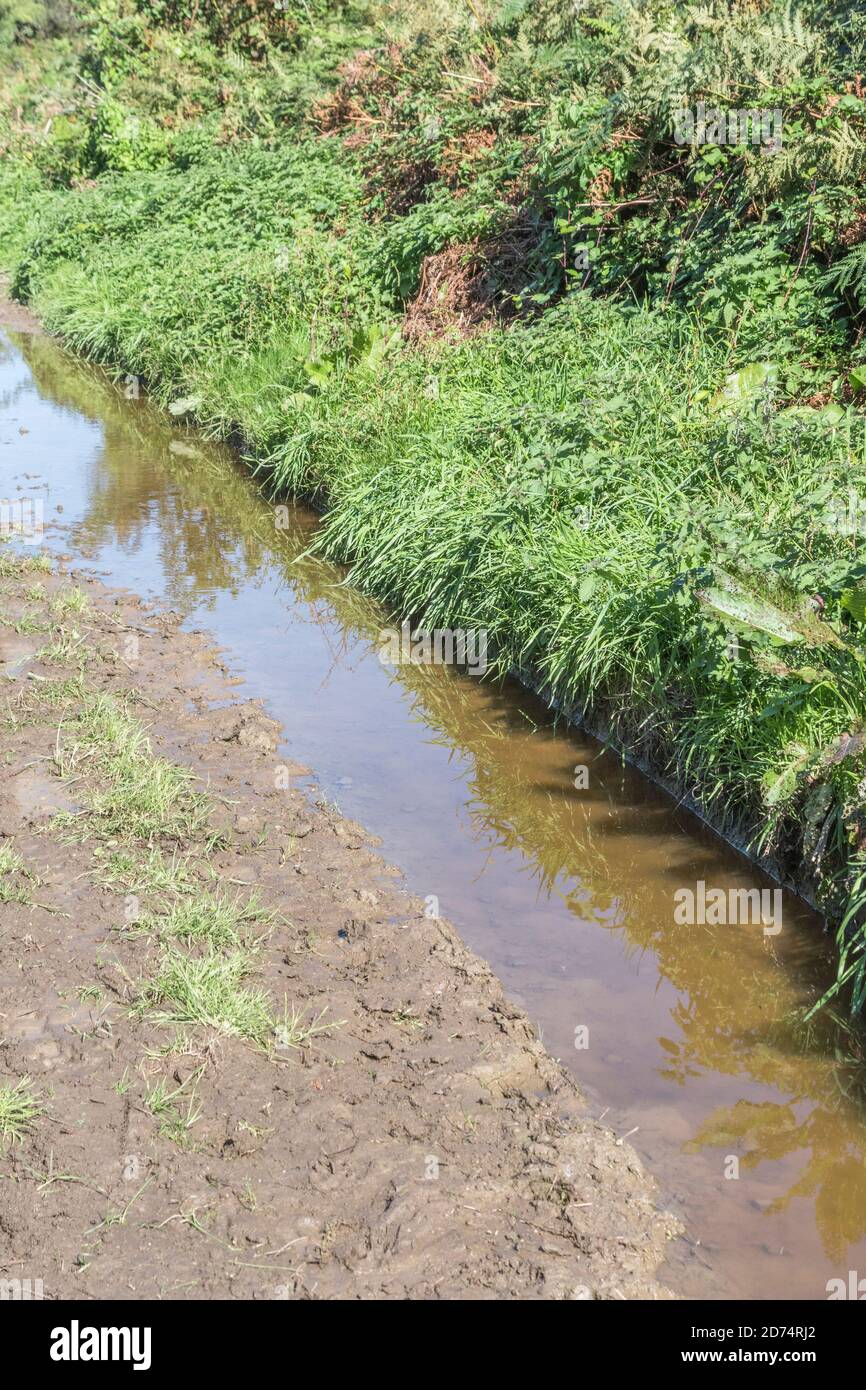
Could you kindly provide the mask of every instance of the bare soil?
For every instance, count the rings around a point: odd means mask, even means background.
[[[527,309],[518,309],[515,296],[527,288],[530,257],[537,233],[530,218],[518,210],[505,228],[493,236],[455,244],[442,251],[425,256],[422,262],[418,290],[406,306],[402,331],[406,341],[417,343],[433,338],[466,338],[527,314]]]
[[[9,285],[9,277],[0,273],[0,326],[19,332],[40,334],[44,331],[38,320],[27,307],[8,297]]]
[[[46,1299],[239,1298],[656,1299],[672,1296],[653,1277],[677,1222],[657,1209],[652,1183],[629,1146],[588,1115],[571,1078],[541,1045],[527,1016],[505,998],[496,978],[446,921],[428,917],[362,829],[317,798],[308,776],[280,752],[281,730],[257,703],[242,700],[205,634],[181,630],[177,618],[76,574],[91,607],[61,620],[76,641],[74,658],[48,661],[38,653],[58,635],[52,597],[71,586],[61,567],[50,575],[13,571],[0,580],[1,849],[10,842],[32,876],[11,875],[0,911],[0,1088],[28,1076],[44,1110],[20,1142],[0,1144],[0,1278],[42,1279]],[[188,853],[191,879],[203,891],[252,894],[279,916],[258,956],[255,984],[324,1028],[301,1047],[254,1045],[211,1029],[178,1030],[133,1007],[160,951],[152,935],[131,932],[128,890],[106,883],[105,866],[121,850],[142,861],[155,846],[169,860]],[[69,741],[81,705],[103,691],[124,698],[148,730],[154,754],[191,768],[208,801],[208,828],[185,843],[112,843],[82,810],[83,785],[60,778],[55,753]],[[158,1086],[180,1092],[188,1126],[173,1137],[146,1101]],[[87,690],[58,707],[39,697],[79,673]]]

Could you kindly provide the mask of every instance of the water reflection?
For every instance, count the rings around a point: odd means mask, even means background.
[[[60,454],[48,446],[83,418],[97,427],[66,461],[71,497],[62,544],[126,581],[132,558],[172,607],[210,627],[235,650],[258,693],[305,739],[300,752],[319,767],[333,761],[359,801],[348,808],[385,836],[385,852],[406,868],[417,892],[445,882],[450,894],[442,906],[538,1019],[546,1041],[615,1117],[639,1126],[634,1140],[710,1256],[700,1264],[676,1255],[668,1276],[684,1293],[821,1298],[826,1279],[866,1261],[866,1149],[860,1041],[842,1019],[828,1013],[807,1027],[798,1020],[828,981],[831,962],[819,925],[806,908],[785,896],[783,933],[766,938],[758,927],[675,926],[673,891],[700,878],[724,888],[759,886],[761,876],[610,751],[583,733],[554,728],[539,701],[509,683],[482,684],[441,668],[404,666],[385,673],[376,659],[383,611],[343,582],[344,574],[308,554],[316,520],[302,509],[292,509],[284,530],[228,450],[206,442],[61,353],[48,339],[21,337],[2,364],[0,399],[4,413],[28,411],[45,429],[40,466],[56,492]],[[583,1053],[573,1047],[577,1024],[599,1040]],[[726,1182],[722,1169],[727,1155],[739,1157],[740,1179]],[[55,412],[42,421],[30,380]],[[574,768],[590,767],[589,788],[575,789]]]

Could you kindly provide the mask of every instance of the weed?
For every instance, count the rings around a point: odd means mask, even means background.
[[[38,657],[43,664],[50,665],[70,665],[77,662],[83,669],[86,658],[86,652],[84,648],[85,637],[74,629],[61,628],[57,633],[52,642],[40,650]]]
[[[103,693],[88,699],[73,725],[77,739],[63,744],[59,734],[56,761],[58,774],[68,780],[88,781],[98,774],[100,784],[92,788],[85,784],[83,791],[89,806],[89,818],[104,835],[147,842],[163,838],[181,840],[193,837],[205,826],[206,806],[204,798],[192,790],[192,775],[186,770],[153,755],[144,729],[115,698]],[[74,829],[75,817],[65,814],[57,818],[60,824]]]
[[[16,620],[3,619],[4,625],[11,626],[17,635],[27,635],[43,633],[49,630],[48,625],[31,614],[26,613]]]
[[[242,1192],[238,1193],[238,1201],[245,1209],[251,1213],[255,1213],[258,1206],[258,1199],[249,1181],[247,1181]]]
[[[7,841],[0,845],[0,903],[11,903],[28,904],[33,900],[30,890],[21,880],[35,881],[34,875],[27,870],[25,862],[15,849],[11,841]]]
[[[123,1208],[110,1210],[103,1219],[95,1226],[84,1232],[85,1236],[89,1235],[101,1230],[107,1230],[119,1225],[125,1225],[127,1218],[132,1207],[153,1180],[149,1176],[137,1191],[133,1195]]]
[[[138,1005],[139,1011],[150,1011],[156,1022],[172,1025],[199,1024],[265,1047],[273,1029],[267,993],[245,983],[253,968],[254,959],[247,951],[191,956],[172,948],[165,948],[153,979],[144,983],[140,991]]]
[[[191,1143],[189,1132],[201,1116],[202,1106],[196,1102],[196,1086],[202,1074],[201,1069],[171,1090],[163,1079],[147,1093],[144,1103],[147,1109],[159,1122],[159,1133],[182,1148],[188,1148]]]
[[[73,586],[59,590],[54,596],[51,602],[50,609],[53,616],[57,619],[62,619],[71,614],[83,616],[88,614],[91,609],[90,602],[83,590]]]
[[[30,1132],[38,1118],[45,1112],[39,1098],[33,1090],[29,1077],[24,1077],[13,1085],[0,1086],[0,1144],[10,1144],[21,1143]]]
[[[322,1009],[319,1014],[307,1019],[307,1011],[299,1010],[285,999],[282,1018],[273,1026],[273,1034],[277,1048],[300,1049],[310,1045],[311,1040],[316,1036],[329,1035],[331,1031],[344,1025],[345,1020],[325,1020],[327,1008]]]
[[[88,985],[84,986],[80,986],[77,991],[77,996],[80,1002],[101,1002],[104,997],[104,992],[99,986],[93,985]]]
[[[0,554],[0,577],[10,577],[17,578],[24,574],[36,572],[49,573],[52,568],[51,559],[47,552],[37,551],[25,554],[15,553]]]
[[[275,920],[276,914],[265,910],[254,893],[244,902],[238,893],[234,898],[218,893],[213,896],[197,893],[173,905],[166,914],[146,914],[134,926],[133,931],[157,935],[161,941],[180,941],[189,946],[200,942],[214,949],[252,944],[250,929],[254,924],[266,928]]]
[[[192,891],[193,885],[190,873],[190,856],[175,849],[170,858],[154,847],[138,853],[125,849],[108,849],[96,844],[93,854],[97,866],[91,871],[91,877],[98,886],[114,889],[139,896],[163,894],[184,894]]]
[[[395,1025],[417,1030],[423,1028],[423,1023],[419,1016],[407,1007],[401,1007],[394,1011],[391,1016]]]

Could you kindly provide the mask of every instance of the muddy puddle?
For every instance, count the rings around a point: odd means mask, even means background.
[[[341,572],[306,555],[317,520],[302,508],[275,514],[228,452],[175,425],[42,337],[9,333],[0,359],[0,497],[41,508],[45,542],[114,583],[158,599],[215,635],[248,695],[262,697],[288,730],[287,755],[315,767],[321,794],[383,838],[382,851],[492,965],[510,993],[535,1019],[545,1045],[575,1073],[594,1112],[638,1149],[658,1181],[662,1203],[684,1219],[689,1239],[674,1242],[660,1278],[687,1298],[825,1298],[827,1279],[866,1269],[866,1108],[858,1088],[857,1039],[831,1017],[806,1027],[798,1021],[832,976],[818,919],[788,894],[782,900],[781,931],[754,924],[678,924],[675,895],[682,889],[772,889],[773,885],[652,784],[581,732],[555,730],[540,703],[509,682],[496,687],[439,666],[385,666],[378,660],[384,612],[344,583]]]

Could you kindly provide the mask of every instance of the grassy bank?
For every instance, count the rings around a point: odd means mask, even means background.
[[[517,669],[606,730],[822,902],[839,930],[840,978],[856,1012],[866,994],[866,825],[864,467],[862,303],[866,291],[865,104],[866,23],[840,6],[720,3],[704,11],[593,0],[567,19],[559,5],[431,5],[406,18],[372,5],[241,6],[229,33],[220,7],[106,3],[19,21],[4,76],[0,229],[15,291],[76,349],[140,380],[170,409],[242,444],[269,489],[313,498],[327,517],[318,543],[360,583],[424,627],[486,628],[500,669]],[[780,113],[780,145],[678,140],[678,113],[699,105]]]

